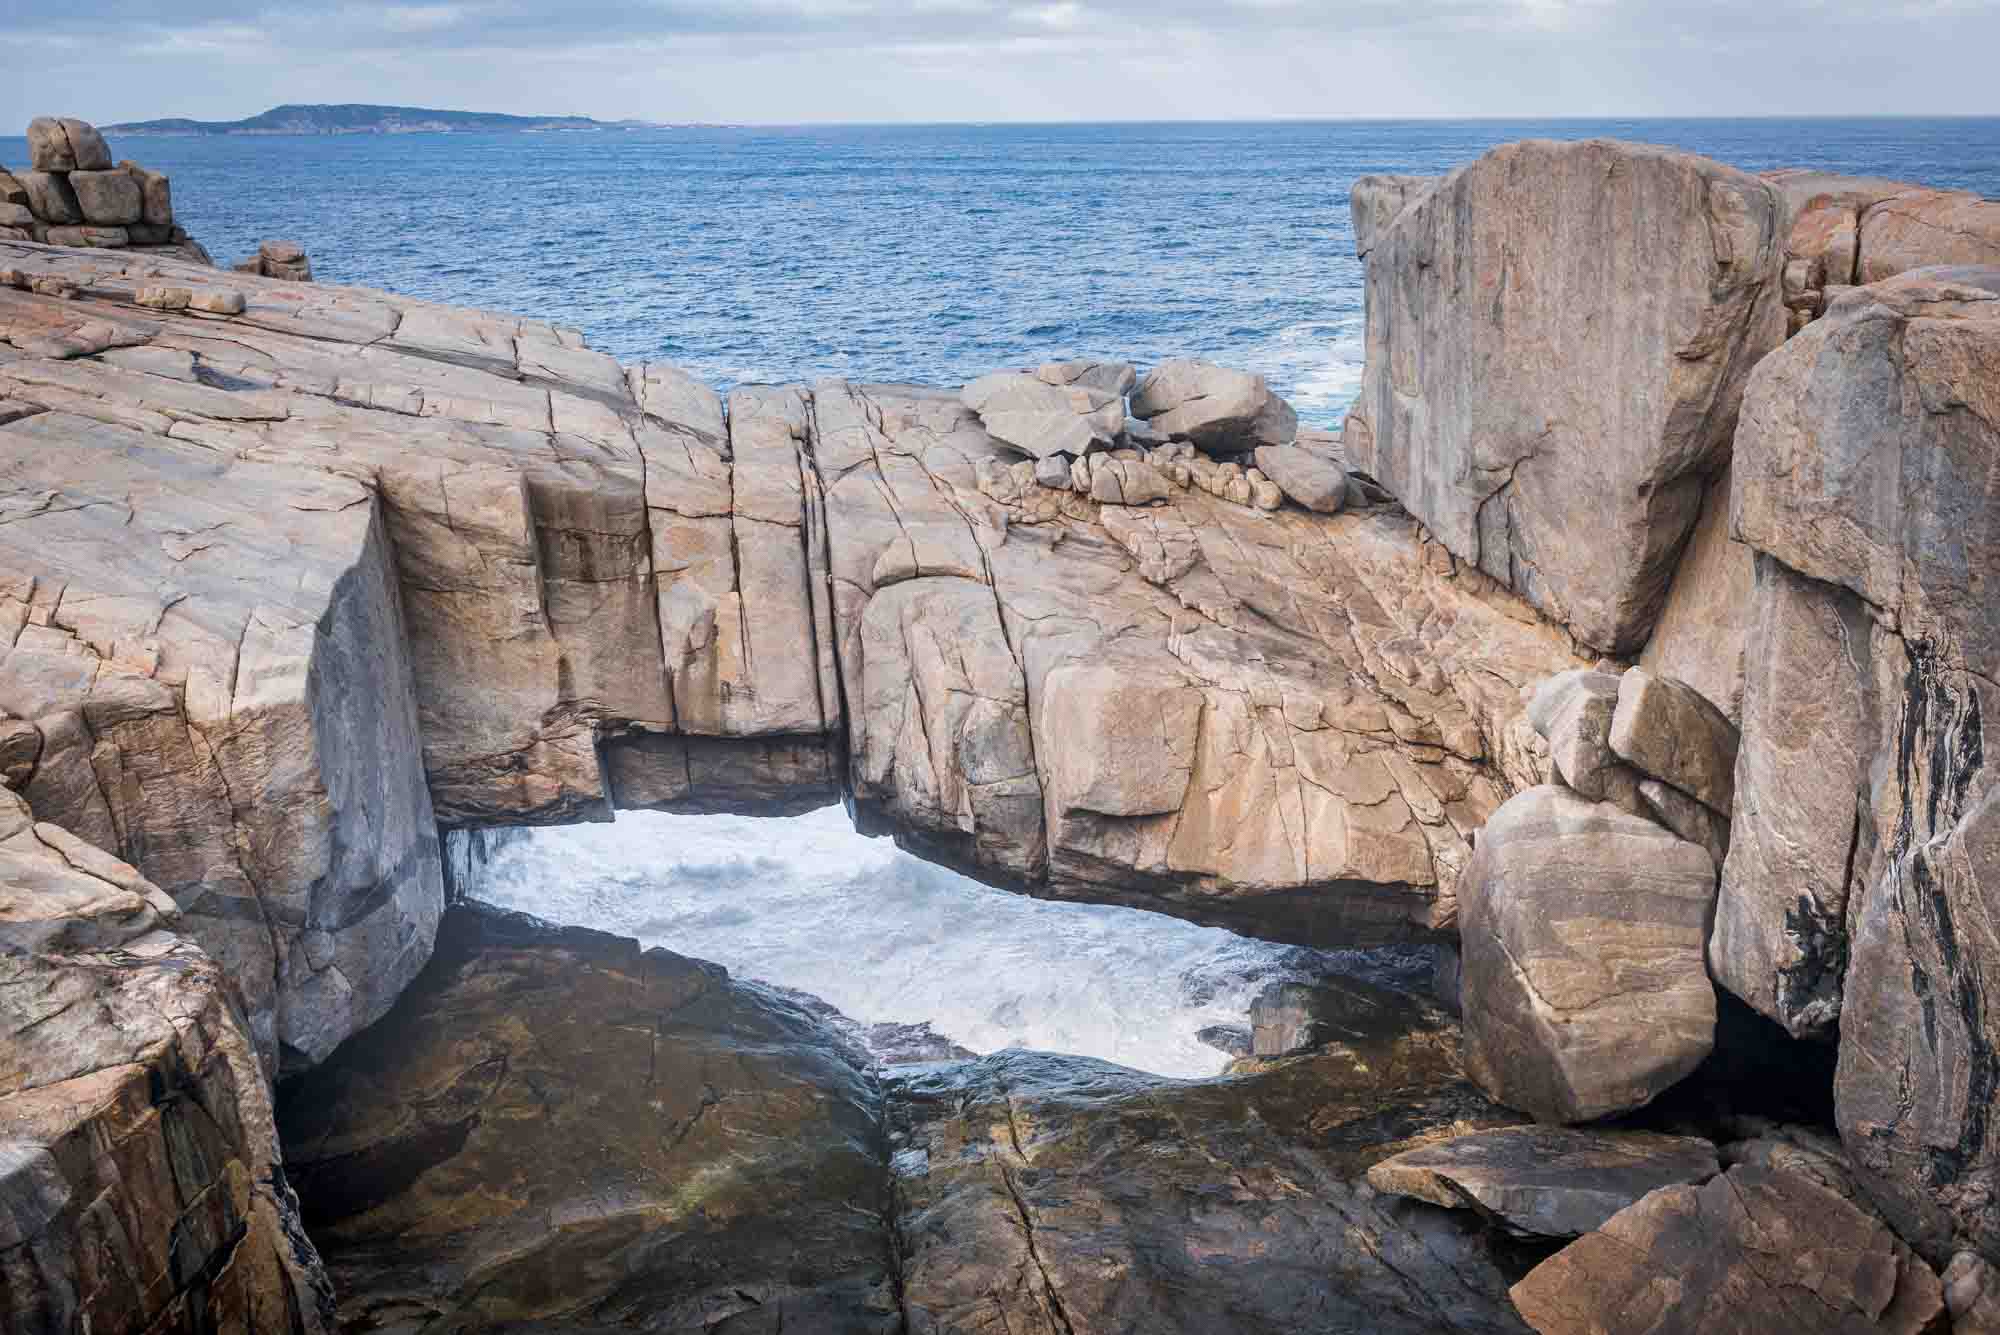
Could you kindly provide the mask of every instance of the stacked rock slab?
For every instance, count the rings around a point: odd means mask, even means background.
[[[256,253],[231,267],[237,272],[256,274],[267,277],[300,282],[312,282],[313,276],[310,261],[302,247],[297,242],[286,240],[266,240],[261,242]]]
[[[38,118],[27,129],[32,168],[16,175],[0,167],[0,239],[94,248],[131,248],[147,254],[166,254],[208,264],[208,253],[174,222],[169,178],[128,161],[113,162],[108,146],[95,127],[74,118]]]
[[[186,1333],[229,1329],[303,1334],[330,1330],[330,1293],[282,1172],[266,1081],[224,972],[178,931],[182,919],[172,900],[131,868],[57,826],[35,821],[17,794],[0,787],[0,1195],[0,1325],[21,1335],[54,1335],[73,1331]]]
[[[1133,413],[1168,438],[1188,441],[1207,454],[1245,454],[1259,447],[1289,445],[1297,437],[1297,415],[1285,400],[1271,391],[1263,375],[1224,368],[1198,359],[1171,359],[1154,368],[1133,388],[1131,404]]]
[[[1346,945],[1449,933],[1472,835],[1509,791],[1542,780],[1547,759],[1523,720],[1520,687],[1578,663],[1561,633],[1429,543],[1393,508],[1369,503],[1329,516],[1235,505],[1200,486],[1196,468],[1230,468],[1171,443],[1117,464],[1121,486],[1147,481],[1146,505],[1009,481],[1019,462],[951,392],[841,384],[738,389],[728,404],[672,367],[625,368],[553,327],[350,289],[301,286],[148,259],[7,243],[0,251],[0,464],[6,619],[0,683],[14,770],[49,818],[134,862],[182,904],[191,934],[238,980],[264,1058],[303,1067],[382,1014],[428,954],[441,902],[439,830],[603,818],[615,807],[785,813],[851,797],[864,824],[990,881],[1053,896],[1134,904],[1297,942]]]
[[[1714,1145],[1699,1138],[1630,1131],[1608,1131],[1536,1126],[1503,1128],[1464,1135],[1401,1152],[1369,1168],[1367,1181],[1382,1192],[1409,1196],[1449,1208],[1472,1208],[1514,1236],[1526,1238],[1573,1238],[1597,1229],[1614,1215],[1661,1187],[1705,1182],[1721,1171]]]
[[[1505,146],[1428,186],[1363,179],[1354,191],[1367,265],[1367,367],[1362,392],[1342,434],[1349,463],[1394,492],[1439,541],[1599,649],[1620,654],[1639,650],[1658,617],[1678,556],[1701,508],[1705,481],[1726,463],[1742,387],[1753,365],[1784,337],[1777,268],[1787,219],[1776,191],[1764,182],[1690,154],[1618,143],[1533,141]]]
[[[1736,531],[1759,554],[1734,825],[1710,951],[1718,979],[1797,1034],[1838,1035],[1840,1130],[1869,1190],[1901,1234],[1937,1262],[1961,1245],[2000,1250],[2000,1218],[1988,1187],[2000,1163],[1988,1126],[1999,1064],[1987,977],[1996,954],[1987,920],[2000,872],[2000,810],[1986,739],[1999,721],[1991,673],[2000,645],[1993,592],[2000,555],[1994,460],[2000,457],[2000,270],[1934,268],[1848,292],[1757,371],[1737,441]]]
[[[1846,286],[1874,283],[1917,268],[1945,264],[2000,265],[2000,204],[1966,191],[1937,190],[1910,183],[1793,169],[1764,173],[1785,198],[1793,222],[1786,250],[1784,293],[1794,332],[1825,312],[1828,301]]]

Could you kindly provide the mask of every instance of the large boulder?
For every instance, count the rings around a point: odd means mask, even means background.
[[[1871,284],[1918,268],[1940,265],[2000,265],[2000,202],[1960,191],[1926,191],[1889,197],[1868,210],[1862,219],[1857,281]]]
[[[118,226],[141,223],[144,212],[144,198],[141,183],[129,171],[113,170],[71,172],[68,179],[85,220],[95,225]]]
[[[1868,721],[1874,689],[1871,623],[1858,596],[1795,574],[1767,556],[1758,563],[1746,662],[1749,667],[1735,780],[1737,796],[1709,950],[1715,979],[1797,1037],[1831,1037],[1838,1021],[1848,948],[1847,922],[1874,738]]]
[[[1713,1048],[1717,1001],[1703,961],[1705,929],[1714,898],[1715,869],[1707,852],[1652,823],[1553,785],[1516,794],[1488,822],[1461,883],[1462,991],[1468,1073],[1495,1098],[1546,1123],[1580,1123],[1640,1107],[1693,1071]]]
[[[1699,1138],[1630,1131],[1603,1131],[1537,1126],[1481,1131],[1401,1152],[1370,1167],[1366,1180],[1380,1191],[1408,1196],[1449,1208],[1472,1208],[1512,1235],[1527,1238],[1573,1238],[1597,1229],[1617,1213],[1660,1187],[1704,1182],[1721,1171],[1714,1145]]]
[[[1309,451],[1297,445],[1267,445],[1256,448],[1254,456],[1258,468],[1277,485],[1285,497],[1313,512],[1331,514],[1339,512],[1346,502],[1348,483],[1346,471],[1332,458]]]
[[[30,122],[26,131],[32,166],[36,171],[61,172],[104,170],[113,166],[109,150],[99,132],[87,122],[74,118],[37,117]]]
[[[1263,375],[1224,368],[1203,360],[1181,358],[1163,362],[1139,381],[1131,399],[1131,412],[1174,440],[1186,440],[1209,454],[1245,453],[1265,445],[1288,445],[1297,437],[1297,415],[1283,398],[1273,393]]]
[[[1379,173],[1358,177],[1350,190],[1350,210],[1357,255],[1365,260],[1377,241],[1411,200],[1434,186],[1440,177]]]
[[[1945,1309],[1937,1276],[1876,1217],[1805,1175],[1744,1165],[1699,1186],[1671,1186],[1655,1191],[1537,1267],[1511,1290],[1516,1307],[1540,1335],[1944,1335]]]
[[[1367,253],[1367,377],[1343,434],[1349,465],[1381,481],[1454,554],[1517,591],[1597,649],[1624,654],[1642,647],[1657,618],[1681,548],[1700,511],[1705,480],[1726,463],[1742,389],[1751,369],[1785,334],[1778,280],[1786,212],[1775,190],[1763,181],[1689,153],[1623,143],[1531,141],[1503,146],[1418,193],[1372,241]]]

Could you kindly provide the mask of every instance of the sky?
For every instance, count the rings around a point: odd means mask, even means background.
[[[1243,119],[1299,117],[2000,114],[2000,0],[1372,0],[580,0],[564,5],[501,0],[265,6],[212,0],[8,0],[0,9],[0,130],[42,114],[77,115],[100,123],[168,116],[233,120],[284,102],[394,103],[520,113],[736,123]]]

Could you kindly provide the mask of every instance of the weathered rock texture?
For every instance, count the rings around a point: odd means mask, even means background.
[[[1482,833],[1462,884],[1462,986],[1467,1070],[1494,1098],[1548,1123],[1581,1123],[1641,1106],[1694,1070],[1713,1048],[1717,1001],[1703,962],[1704,931],[1714,898],[1715,869],[1707,852],[1644,820],[1553,785],[1520,793],[1497,811]]]
[[[1349,463],[1391,489],[1438,540],[1604,651],[1638,650],[1659,616],[1680,551],[1701,509],[1705,480],[1726,464],[1741,393],[1752,366],[1784,336],[1777,270],[1787,216],[1777,192],[1762,181],[1689,154],[1614,142],[1529,142],[1505,146],[1427,187],[1356,185],[1356,216],[1387,213],[1381,198],[1411,192],[1391,221],[1364,229],[1368,269],[1367,378],[1343,434]]]
[[[1655,1191],[1539,1266],[1511,1291],[1520,1313],[1544,1335],[1944,1335],[1945,1311],[1937,1276],[1874,1216],[1802,1175],[1741,1165],[1701,1186],[1672,1186]]]
[[[264,1054],[307,1065],[385,1010],[423,961],[439,909],[437,829],[602,818],[615,806],[783,812],[851,796],[863,825],[988,880],[1041,894],[1129,903],[1296,941],[1348,945],[1448,932],[1470,838],[1509,791],[1545,777],[1543,750],[1523,723],[1519,687],[1577,663],[1563,635],[1379,504],[1327,516],[1234,503],[1198,484],[1217,464],[1181,445],[1089,457],[1151,487],[1144,507],[1043,487],[952,393],[889,386],[743,387],[727,403],[670,367],[624,368],[551,326],[333,287],[311,288],[148,260],[16,246],[0,250],[0,477],[3,483],[0,710],[35,727],[14,742],[29,796],[74,832],[131,859],[184,906],[192,933],[240,980]]]
[[[1718,978],[1797,1033],[1840,1033],[1839,1113],[1843,1136],[1872,1193],[1904,1236],[1940,1262],[1961,1240],[1986,1251],[2000,1246],[2000,1214],[1991,1203],[1997,1151],[1988,1138],[1996,1035],[1984,981],[1997,952],[1987,922],[2000,866],[1992,767],[1983,740],[1997,721],[1991,673],[2000,634],[1993,589],[2000,556],[1994,461],[2000,454],[2000,270],[1930,268],[1845,294],[1757,372],[1737,443],[1736,529],[1760,560],[1735,824],[1711,951]]]
[[[313,282],[313,276],[309,258],[297,242],[286,240],[267,240],[260,243],[258,251],[233,266],[234,271],[299,282]]]
[[[1145,1330],[1163,1332],[1519,1332],[1489,1240],[1467,1217],[1380,1197],[1356,1179],[1376,1158],[1456,1129],[1507,1121],[1458,1076],[1454,1036],[1420,1005],[1389,1006],[1355,1043],[1228,1081],[1172,1082],[1084,1059],[1015,1052],[882,1077],[804,1005],[701,964],[618,939],[460,904],[448,915],[436,959],[390,1018],[288,1089],[282,1112],[290,1163],[352,1328],[775,1332]]]
[[[19,1335],[186,1333],[237,1330],[303,1335],[330,1329],[330,1295],[284,1177],[265,1079],[223,970],[175,931],[182,923],[171,899],[129,867],[56,826],[35,821],[18,795],[0,788],[0,1325]]]
[[[1593,1131],[1537,1126],[1478,1132],[1399,1153],[1370,1167],[1366,1180],[1377,1189],[1447,1207],[1474,1209],[1511,1233],[1525,1237],[1571,1238],[1593,1231],[1617,1213],[1660,1187],[1702,1183],[1721,1171],[1713,1144],[1698,1138],[1629,1131]]]
[[[142,254],[168,256],[209,264],[209,254],[174,222],[169,179],[127,160],[114,165],[108,146],[95,128],[77,119],[41,117],[30,123],[27,133],[33,169],[16,175],[0,167],[0,241],[30,241],[78,247],[131,249]]]
[[[474,905],[450,913],[433,963],[388,1019],[286,1091],[281,1111],[289,1168],[339,1295],[342,1327],[459,1330],[541,1321],[576,1329],[899,1331],[879,1095],[860,1058],[812,1015],[766,988],[732,982],[722,969],[583,929],[561,929]]]
[[[1138,382],[1131,396],[1132,413],[1169,438],[1189,441],[1209,454],[1245,453],[1259,447],[1288,445],[1297,437],[1297,415],[1285,400],[1271,391],[1263,375],[1224,368],[1205,361],[1182,358],[1161,363]]]

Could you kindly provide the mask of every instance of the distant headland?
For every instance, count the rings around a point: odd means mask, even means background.
[[[129,135],[388,134],[398,133],[591,131],[656,128],[652,122],[629,120],[609,122],[578,116],[531,116],[367,104],[286,104],[245,119],[230,121],[206,121],[187,118],[171,118],[107,125],[105,131]]]

